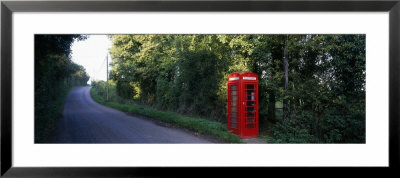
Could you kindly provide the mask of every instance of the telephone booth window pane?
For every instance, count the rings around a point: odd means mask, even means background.
[[[237,118],[236,117],[232,117],[231,121],[233,122],[237,122]]]
[[[231,91],[232,96],[233,95],[237,95],[237,91]]]
[[[254,106],[255,105],[255,101],[247,101],[247,106]]]
[[[246,117],[254,117],[255,115],[255,113],[253,112],[248,112],[247,114],[246,112]]]
[[[255,89],[254,85],[250,84],[252,85],[249,84],[247,86],[246,84],[246,89]]]
[[[231,102],[232,107],[233,106],[236,106],[237,104],[237,102]]]
[[[231,115],[233,117],[237,117],[237,112],[232,112]]]
[[[236,123],[232,123],[231,126],[233,128],[237,128],[237,124]]]
[[[255,97],[253,96],[248,96],[247,95],[246,100],[255,100]]]
[[[247,96],[248,95],[250,95],[254,96],[255,92],[250,90],[251,91],[246,91]]]
[[[232,112],[233,111],[237,111],[237,108],[235,107],[231,107]]]
[[[233,90],[237,90],[237,86],[235,85],[231,85],[231,89]]]
[[[237,96],[232,96],[232,100],[235,101],[237,100]]]
[[[254,107],[248,107],[247,106],[246,111],[254,111]]]
[[[255,122],[255,119],[253,118],[249,118],[245,121],[249,123],[251,122]]]

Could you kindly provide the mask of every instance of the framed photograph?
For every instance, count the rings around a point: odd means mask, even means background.
[[[391,170],[399,166],[398,142],[399,94],[399,38],[400,1],[1,1],[1,176],[97,177],[162,176],[176,173],[178,167],[199,172],[193,168],[283,167],[287,168],[302,167],[376,167]]]

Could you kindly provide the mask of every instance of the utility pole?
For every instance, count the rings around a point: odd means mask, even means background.
[[[106,61],[107,75],[106,90],[106,101],[108,101],[109,97],[109,93],[108,95],[109,89],[108,76],[109,76],[108,73],[108,52],[107,54]]]

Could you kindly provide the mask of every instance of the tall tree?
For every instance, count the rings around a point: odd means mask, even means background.
[[[283,69],[284,75],[283,82],[283,86],[285,94],[283,95],[285,95],[283,99],[283,115],[284,119],[290,118],[289,117],[289,113],[288,100],[286,96],[286,95],[288,88],[288,69],[289,65],[288,60],[288,35],[286,35],[286,40],[285,45],[283,51]]]

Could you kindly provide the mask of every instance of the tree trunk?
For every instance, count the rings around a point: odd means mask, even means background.
[[[288,82],[288,48],[287,39],[285,45],[283,52],[283,66],[284,76],[283,85],[285,93],[284,92],[283,107],[283,118],[285,119],[289,118],[289,112],[288,103],[288,99],[285,97],[287,96]]]
[[[275,122],[276,122],[275,117],[275,101],[276,103],[275,96],[275,91],[273,90],[269,90],[268,92],[269,96],[268,109],[268,117],[270,121]]]

